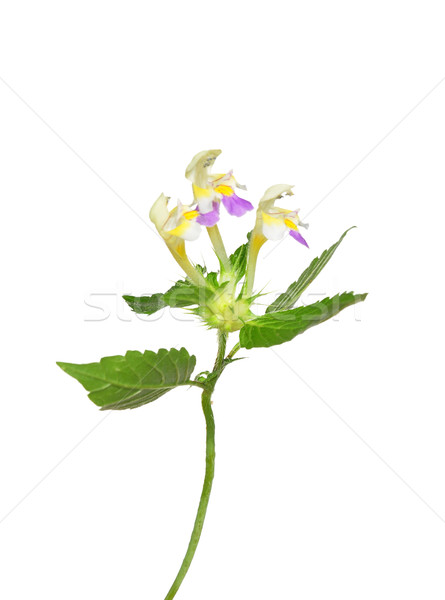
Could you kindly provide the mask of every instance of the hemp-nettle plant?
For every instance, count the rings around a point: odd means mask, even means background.
[[[304,291],[327,264],[349,230],[343,233],[339,240],[312,261],[299,277],[258,316],[254,311],[255,302],[265,293],[254,289],[255,273],[259,251],[268,240],[276,241],[288,234],[301,246],[309,247],[300,230],[308,226],[300,221],[298,209],[289,210],[275,206],[277,200],[293,194],[291,185],[279,184],[268,188],[259,202],[253,228],[247,235],[247,241],[228,255],[218,227],[221,203],[230,216],[242,217],[254,208],[250,202],[239,197],[235,189],[247,189],[238,183],[231,171],[225,174],[210,173],[212,167],[221,150],[211,150],[198,153],[186,168],[185,177],[191,181],[194,200],[189,206],[179,202],[169,210],[169,198],[162,193],[150,209],[150,217],[171,254],[186,275],[164,293],[138,297],[125,295],[124,299],[135,313],[150,315],[167,306],[184,308],[217,332],[218,346],[213,370],[200,372],[193,376],[197,359],[184,348],[137,351],[129,351],[123,356],[110,356],[89,364],[57,363],[64,371],[78,380],[88,392],[89,398],[102,410],[133,409],[154,401],[176,387],[182,386],[199,388],[206,425],[206,462],[204,484],[189,544],[178,573],[164,600],[170,600],[175,596],[190,566],[201,535],[214,477],[215,457],[215,426],[211,400],[217,383],[226,367],[236,360],[235,355],[242,349],[269,347],[288,342],[308,329],[329,319],[344,309],[366,299],[366,294],[342,293],[305,306],[294,307]],[[186,243],[197,239],[205,228],[219,262],[219,270],[209,272],[205,265],[192,264],[186,253]],[[236,336],[236,344],[226,353],[227,339],[231,335]]]

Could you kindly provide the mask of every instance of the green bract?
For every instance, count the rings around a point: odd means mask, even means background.
[[[124,299],[133,311],[137,313],[150,315],[166,307],[177,308],[195,307],[191,311],[201,318],[208,327],[230,332],[238,331],[247,321],[256,316],[250,311],[250,306],[256,297],[243,298],[237,290],[237,284],[245,276],[247,261],[248,243],[240,246],[229,258],[229,267],[227,272],[223,265],[220,272],[207,272],[206,268],[199,265],[194,266],[203,277],[203,285],[198,285],[189,280],[179,280],[168,290],[164,293],[158,293],[148,296],[137,297],[124,294]]]
[[[310,284],[320,273],[332,257],[334,253],[346,235],[353,227],[351,227],[343,233],[339,240],[328,249],[323,252],[320,257],[314,259],[306,270],[305,269],[297,281],[291,284],[286,291],[277,298],[272,304],[267,307],[266,313],[289,309],[293,307],[302,294]]]
[[[259,251],[268,239],[277,240],[288,234],[295,245],[289,252],[295,252],[307,244],[299,229],[306,226],[298,218],[298,211],[275,207],[275,200],[292,195],[292,185],[280,184],[268,188],[259,203],[253,228],[248,235],[248,241],[228,255],[217,224],[221,203],[232,216],[242,216],[253,208],[250,202],[237,196],[235,188],[246,189],[237,182],[232,173],[214,175],[209,171],[221,151],[211,150],[197,154],[187,168],[186,175],[191,182],[195,200],[193,206],[180,203],[172,210],[168,209],[169,198],[161,193],[150,211],[150,216],[172,256],[184,271],[184,276],[166,291],[144,296],[124,295],[124,299],[134,313],[150,315],[167,308],[183,309],[193,314],[209,328],[218,330],[218,351],[213,369],[199,372],[192,378],[197,360],[185,348],[142,352],[132,350],[121,356],[110,356],[89,364],[56,363],[67,373],[79,381],[88,392],[89,398],[103,410],[133,409],[153,401],[179,386],[196,387],[202,389],[202,406],[206,424],[206,469],[203,489],[196,519],[187,551],[177,576],[165,598],[171,600],[176,594],[190,566],[201,534],[213,480],[215,456],[214,423],[211,398],[219,378],[239,350],[272,346],[284,343],[338,314],[342,310],[364,300],[367,295],[348,292],[335,295],[306,306],[295,306],[303,293],[328,263],[350,229],[346,230],[338,241],[311,262],[298,278],[266,308],[265,314],[256,314],[255,303],[264,292],[254,292],[254,281]],[[185,242],[194,241],[202,230],[206,228],[220,266],[219,271],[208,272],[205,267],[192,264],[187,255]],[[227,337],[235,333],[237,338],[231,351],[226,353]]]

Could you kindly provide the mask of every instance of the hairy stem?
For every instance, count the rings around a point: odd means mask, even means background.
[[[221,372],[224,360],[227,336],[224,332],[218,332],[218,352],[213,371],[215,375],[210,384],[206,386],[202,394],[202,407],[206,424],[206,467],[203,487],[195,521],[189,544],[181,566],[177,575],[170,589],[164,600],[172,600],[176,594],[189,569],[198,545],[203,527],[213,482],[215,465],[215,425],[211,402],[211,398],[213,393],[216,382]]]
[[[218,351],[213,370],[214,373],[220,370],[224,360],[227,340],[227,334],[223,331],[218,331]]]

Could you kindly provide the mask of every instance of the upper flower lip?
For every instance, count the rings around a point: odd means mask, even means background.
[[[262,210],[272,207],[275,201],[285,195],[293,196],[293,190],[292,192],[293,185],[285,184],[277,184],[268,188],[261,199],[258,207]]]
[[[164,226],[167,221],[169,216],[169,212],[167,206],[168,202],[170,198],[161,193],[157,200],[153,204],[150,210],[149,215],[150,220],[153,222],[157,229],[162,236],[164,231]]]
[[[185,173],[185,177],[198,187],[203,188],[207,187],[208,183],[209,170],[212,166],[216,159],[222,152],[219,148],[212,150],[207,150],[200,152],[194,156],[192,160],[187,167]]]

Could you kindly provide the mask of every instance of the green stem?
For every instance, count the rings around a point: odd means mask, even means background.
[[[199,542],[204,522],[213,482],[215,461],[215,427],[213,413],[211,405],[211,391],[205,390],[202,395],[202,406],[205,418],[207,431],[206,442],[206,466],[205,477],[197,514],[188,548],[179,571],[165,599],[170,600],[174,598],[187,573],[192,561]]]
[[[216,254],[219,260],[223,266],[225,271],[229,272],[231,268],[230,262],[218,227],[219,226],[215,225],[207,228],[208,234],[209,236]]]
[[[213,482],[215,465],[215,426],[211,400],[215,385],[223,366],[227,336],[224,332],[218,332],[218,352],[214,367],[212,374],[215,374],[215,378],[205,388],[202,394],[202,407],[206,424],[206,467],[203,487],[195,521],[189,544],[181,566],[177,575],[170,589],[164,600],[172,600],[176,594],[186,575],[193,559],[198,545],[203,527]]]
[[[226,346],[227,338],[227,334],[223,331],[218,331],[218,351],[213,370],[214,373],[218,371],[221,367],[223,363],[225,355]]]

